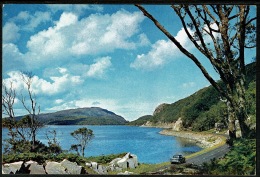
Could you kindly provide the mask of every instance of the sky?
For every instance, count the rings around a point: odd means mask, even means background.
[[[17,94],[14,106],[15,116],[27,114],[19,99],[21,94],[25,91],[23,82],[21,78],[21,72],[28,71],[33,73],[32,90],[41,109],[41,113],[55,112],[61,110],[88,107],[100,107],[112,111],[130,121],[145,115],[151,115],[157,106],[163,103],[172,103],[188,96],[202,88],[210,85],[192,61],[182,54],[164,34],[146,17],[142,13],[138,8],[133,5],[116,4],[112,5],[92,5],[86,4],[80,5],[70,4],[66,5],[58,4],[7,4],[3,5],[2,26],[3,37],[2,42],[2,72],[3,82],[7,84],[12,82]],[[174,35],[179,42],[197,56],[215,80],[219,79],[218,75],[211,66],[207,59],[198,52],[188,39],[182,27],[179,19],[171,8],[167,5],[145,5],[144,7],[170,32]],[[246,62],[250,63],[256,55],[255,49],[246,50]],[[255,15],[255,7],[251,13]]]

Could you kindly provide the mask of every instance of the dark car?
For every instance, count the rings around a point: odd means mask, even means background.
[[[182,155],[174,155],[170,160],[170,161],[172,164],[175,163],[185,163],[185,161],[186,161],[184,156]]]

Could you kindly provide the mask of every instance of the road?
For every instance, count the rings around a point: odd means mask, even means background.
[[[186,163],[192,163],[196,165],[200,165],[204,163],[205,162],[210,162],[211,159],[215,158],[217,159],[223,157],[230,149],[229,145],[225,144],[224,145],[212,150],[208,152],[197,156],[186,160]]]

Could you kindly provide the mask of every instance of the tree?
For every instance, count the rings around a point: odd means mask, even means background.
[[[214,80],[196,56],[182,46],[173,35],[168,32],[145,8],[140,5],[136,5],[155,25],[159,29],[177,46],[180,51],[193,61],[213,87],[219,92],[222,98],[226,100],[226,104],[228,109],[229,135],[231,139],[236,139],[236,133],[235,120],[238,120],[241,129],[242,137],[249,137],[251,131],[245,121],[247,118],[245,91],[245,48],[254,48],[256,43],[256,28],[254,24],[256,17],[249,17],[250,6],[244,5],[174,5],[170,6],[175,12],[181,21],[183,27],[189,39],[193,44],[210,62],[220,77],[223,84]]]
[[[21,77],[24,82],[25,85],[29,96],[29,107],[26,103],[26,98],[22,93],[21,96],[21,101],[24,107],[29,114],[30,121],[29,119],[29,127],[31,135],[32,143],[32,150],[36,149],[35,148],[36,140],[36,134],[40,127],[41,128],[43,125],[38,121],[38,117],[40,112],[40,106],[37,105],[36,97],[31,87],[32,85],[33,78],[33,74],[30,72],[23,72],[22,74],[21,72]]]
[[[71,137],[72,136],[77,140],[79,141],[79,144],[75,144],[71,145],[71,150],[75,150],[79,155],[79,148],[81,152],[83,157],[84,157],[84,152],[87,145],[94,136],[93,131],[91,129],[87,129],[85,126],[84,128],[80,128],[71,133]]]
[[[24,130],[22,125],[22,128],[15,118],[14,107],[14,105],[16,97],[16,92],[13,86],[13,84],[11,81],[9,87],[6,86],[6,83],[3,82],[2,89],[2,102],[3,114],[7,115],[9,117],[7,117],[3,120],[3,126],[8,128],[9,133],[7,134],[10,135],[10,139],[5,140],[5,142],[9,142],[8,143],[7,147],[8,151],[15,151],[17,148],[17,139],[21,139],[22,141],[26,141],[26,136],[23,130]]]

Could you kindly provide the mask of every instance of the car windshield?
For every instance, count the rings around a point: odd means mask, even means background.
[[[179,158],[181,156],[177,155],[174,155],[173,158]]]

